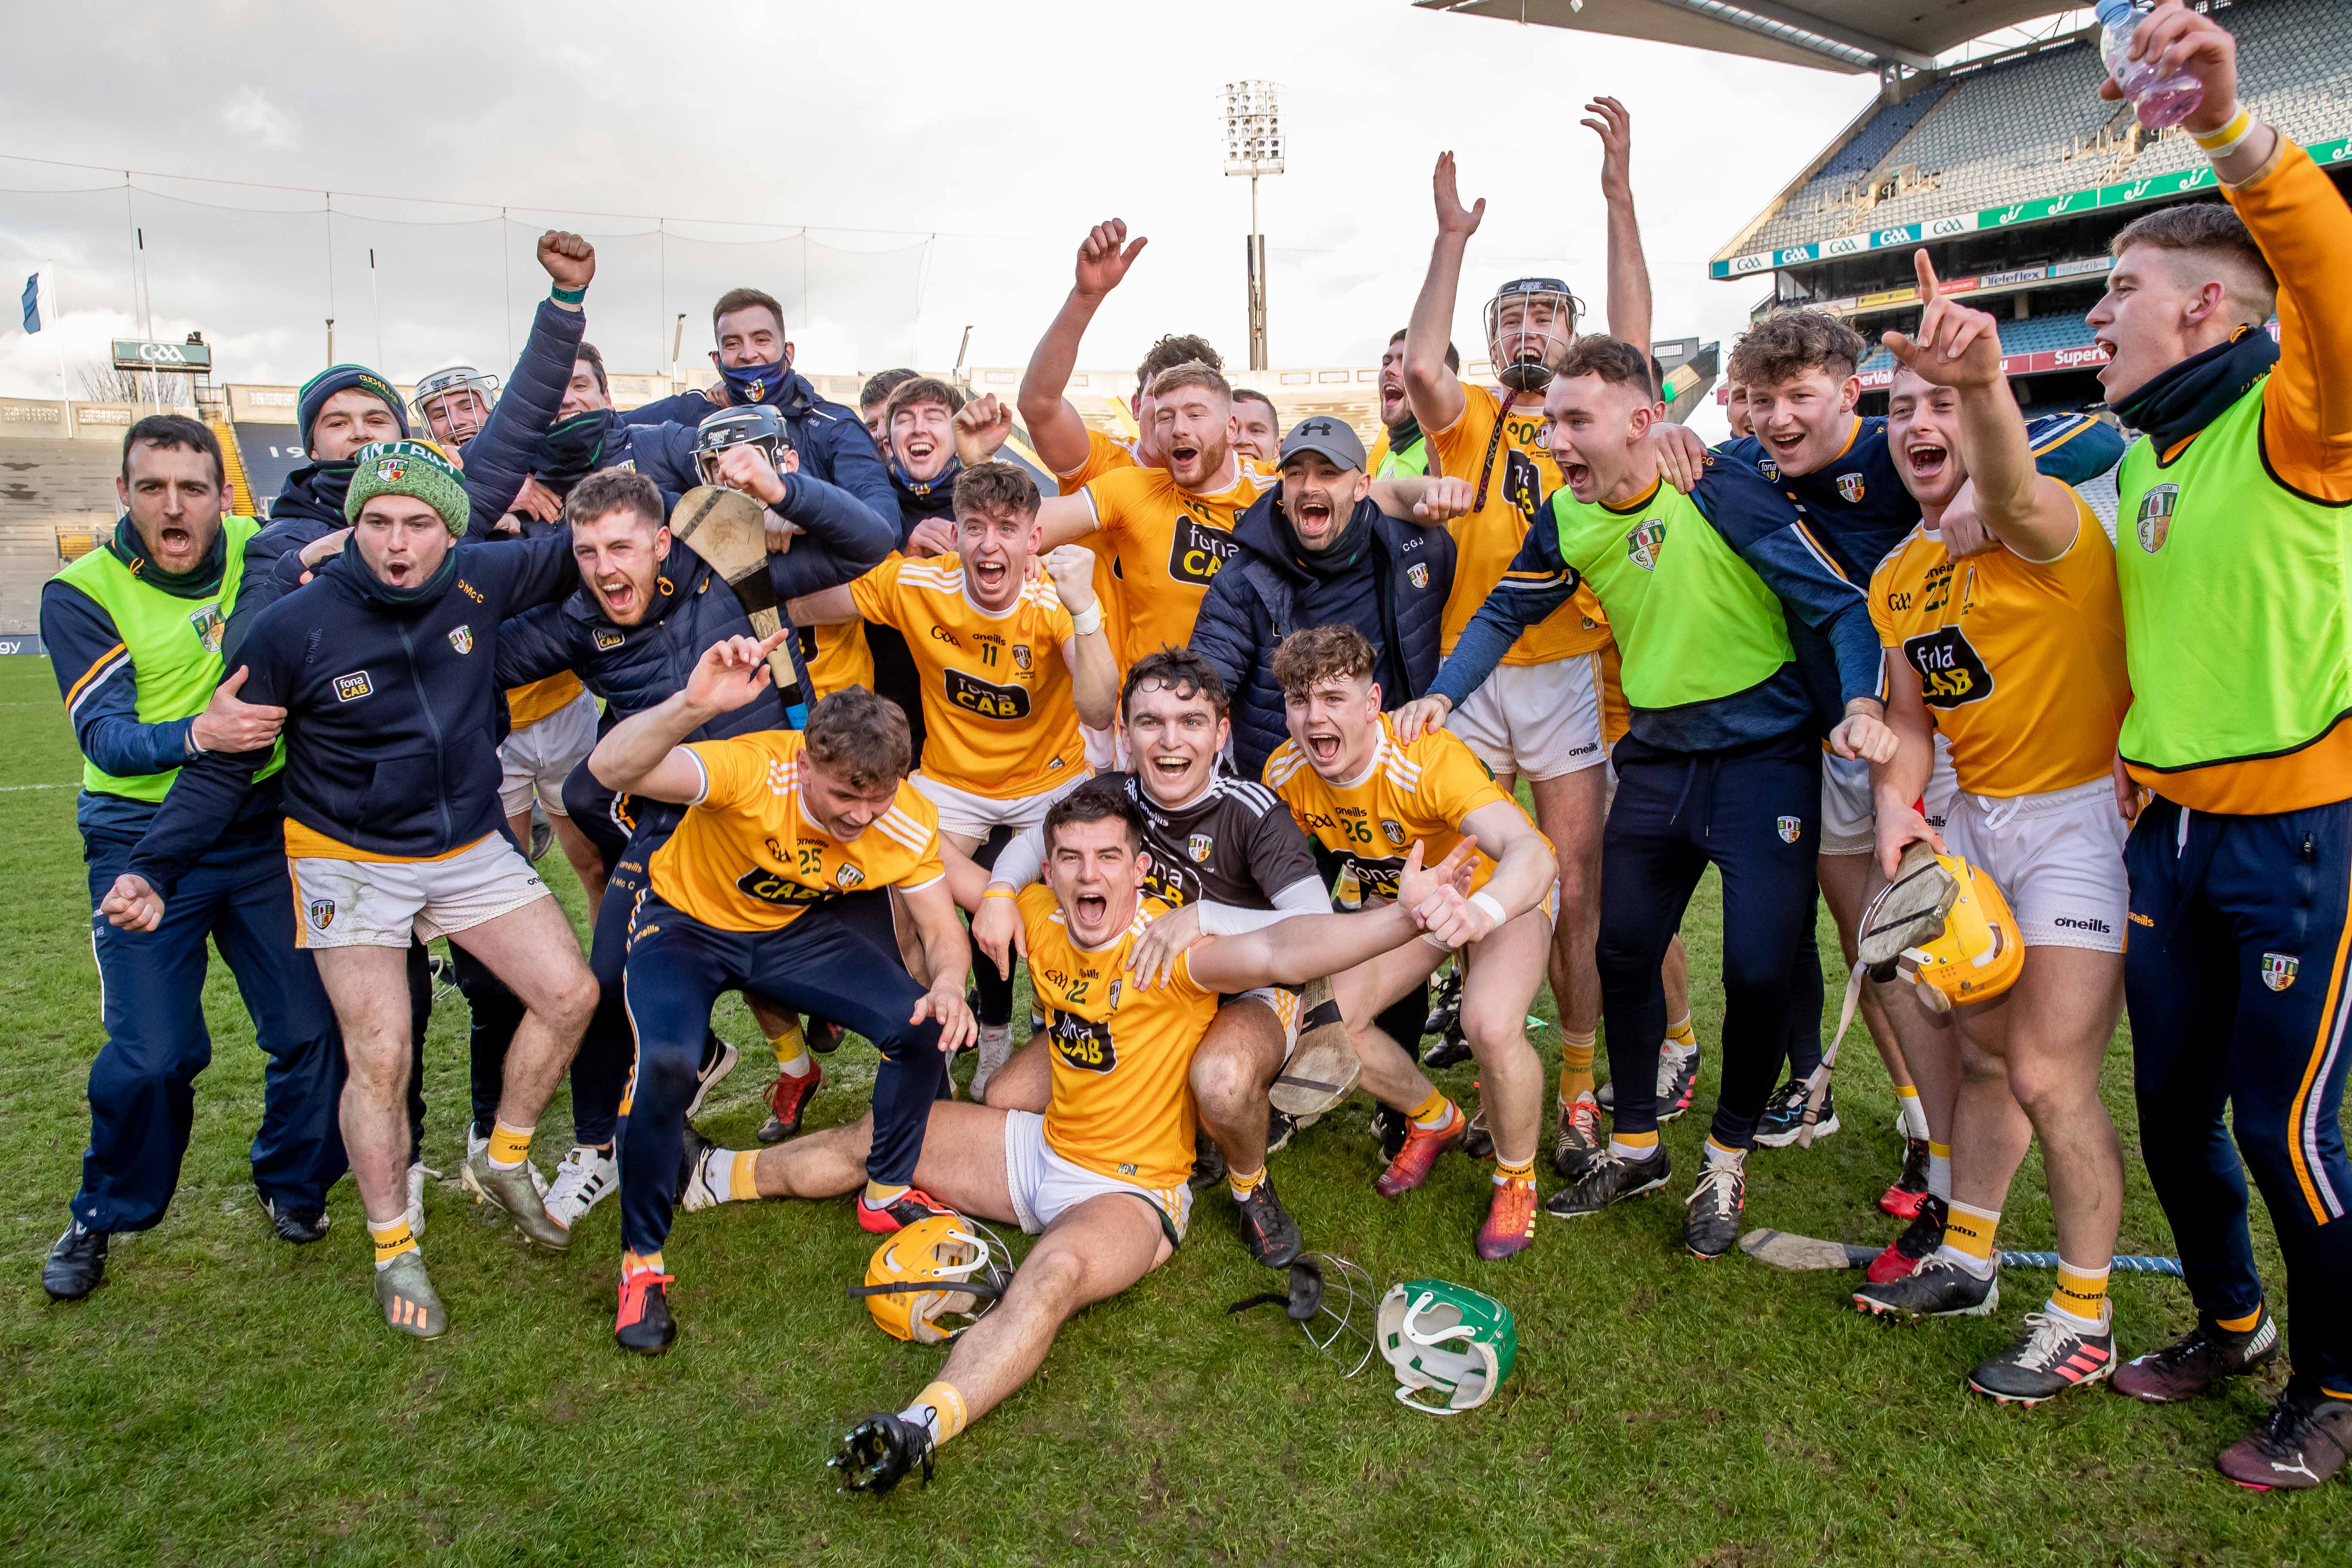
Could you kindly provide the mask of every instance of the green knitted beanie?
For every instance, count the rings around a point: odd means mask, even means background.
[[[463,537],[468,525],[470,504],[458,472],[434,443],[419,439],[406,439],[366,445],[354,455],[354,467],[344,508],[347,520],[356,524],[365,501],[378,495],[395,494],[423,500],[437,512],[453,537]]]

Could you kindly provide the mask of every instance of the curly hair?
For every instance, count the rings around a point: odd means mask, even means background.
[[[1772,316],[1757,324],[1735,345],[1727,372],[1727,378],[1753,388],[1777,386],[1817,368],[1840,382],[1853,374],[1869,348],[1862,335],[1838,319],[1818,310],[1796,310]]]
[[[1350,626],[1328,625],[1294,632],[1276,647],[1272,659],[1272,673],[1286,698],[1302,696],[1322,681],[1337,679],[1370,678],[1375,668],[1375,652],[1362,634]]]

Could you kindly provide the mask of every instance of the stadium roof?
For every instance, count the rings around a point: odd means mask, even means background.
[[[2056,0],[1806,0],[1801,5],[1774,0],[1413,0],[1424,8],[1658,41],[1847,73],[1881,70],[1895,65],[1927,69],[1936,57],[1979,37],[2071,8]]]

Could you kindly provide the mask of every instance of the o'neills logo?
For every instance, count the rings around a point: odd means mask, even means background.
[[[2162,548],[2168,535],[2170,519],[2177,504],[2178,486],[2172,483],[2163,483],[2150,488],[2142,497],[2136,518],[2136,532],[2138,542],[2145,552],[2155,553]]]

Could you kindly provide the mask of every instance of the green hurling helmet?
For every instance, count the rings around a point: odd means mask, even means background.
[[[1378,1321],[1378,1343],[1400,1383],[1395,1395],[1401,1403],[1427,1414],[1451,1415],[1475,1408],[1489,1401],[1516,1362],[1516,1326],[1510,1310],[1498,1300],[1469,1288],[1437,1279],[1407,1280],[1393,1287],[1381,1300]],[[1444,1405],[1430,1405],[1413,1396],[1424,1388],[1444,1395]]]

